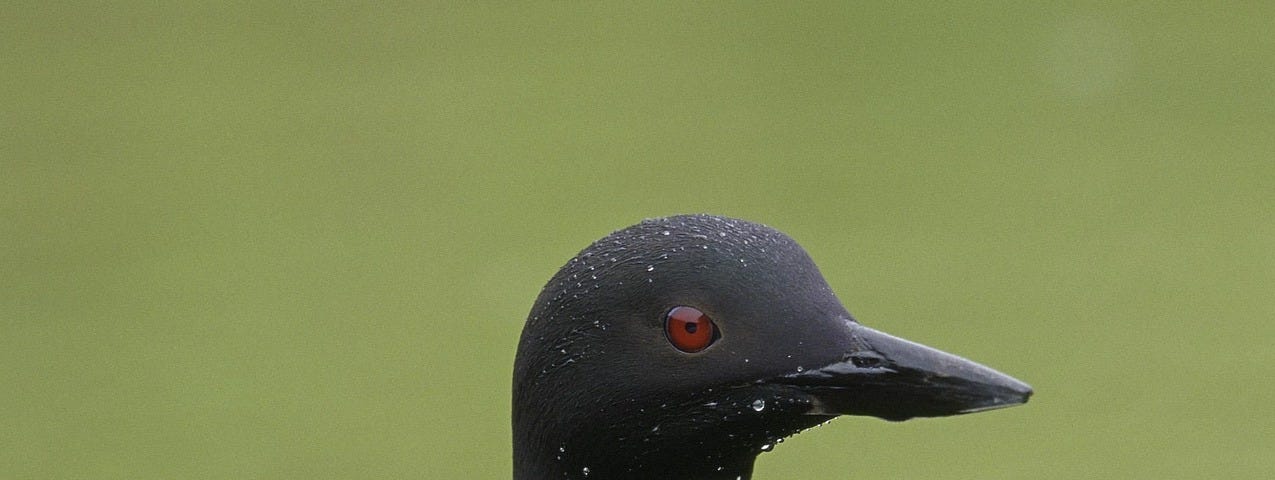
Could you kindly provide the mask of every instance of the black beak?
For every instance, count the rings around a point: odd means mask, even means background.
[[[821,368],[788,375],[772,381],[796,387],[814,397],[814,406],[809,415],[865,415],[896,421],[917,417],[933,417],[957,415],[1013,406],[1025,403],[1033,392],[1030,386],[1005,374],[966,359],[874,330],[849,321],[854,345],[849,346],[843,360]]]

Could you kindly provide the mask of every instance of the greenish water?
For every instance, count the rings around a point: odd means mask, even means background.
[[[964,417],[899,423],[847,417],[795,437],[759,459],[757,478],[1267,478],[1275,467],[1275,347],[1275,8],[1266,2],[1176,4],[1076,2],[1046,5],[630,4],[284,6],[265,3],[9,4],[0,13],[0,478],[508,478],[510,365],[522,321],[540,287],[565,260],[598,236],[650,216],[708,211],[768,223],[794,236],[809,249],[840,296],[863,323],[979,360],[1033,384],[1038,394],[1024,407]]]

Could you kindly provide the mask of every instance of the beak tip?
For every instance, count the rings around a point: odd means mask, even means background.
[[[1002,395],[995,395],[987,399],[987,401],[981,405],[964,410],[960,413],[972,413],[1005,408],[1026,404],[1034,393],[1033,388],[1029,385],[1010,377],[1005,377],[1011,382],[1004,386]]]
[[[1014,378],[1014,383],[1011,387],[1011,389],[1018,398],[1015,404],[1026,404],[1030,398],[1034,393],[1034,389],[1029,385]]]

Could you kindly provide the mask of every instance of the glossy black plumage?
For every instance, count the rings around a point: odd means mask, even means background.
[[[514,475],[516,480],[575,478],[659,478],[670,479],[749,478],[756,455],[783,438],[841,414],[870,415],[895,420],[921,416],[944,416],[1024,403],[1031,392],[1027,385],[980,365],[863,327],[844,309],[804,250],[788,236],[762,225],[717,216],[691,215],[648,220],[604,237],[573,257],[545,286],[526,321],[515,362],[513,391]],[[687,354],[670,345],[663,332],[665,315],[676,306],[693,306],[713,318],[721,337],[704,351]]]

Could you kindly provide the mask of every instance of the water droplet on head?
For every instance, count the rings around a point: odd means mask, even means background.
[[[647,269],[645,269],[649,272],[653,271],[656,268],[652,265],[648,265]]]
[[[765,404],[764,400],[760,399],[757,399],[752,402],[751,407],[754,411],[758,411],[759,412],[764,410]]]
[[[582,469],[582,473],[584,476],[588,476],[590,473],[590,469],[587,467],[583,467]]]
[[[768,443],[767,444],[763,444],[760,449],[764,452],[768,452],[772,450],[773,449],[773,445]]]

